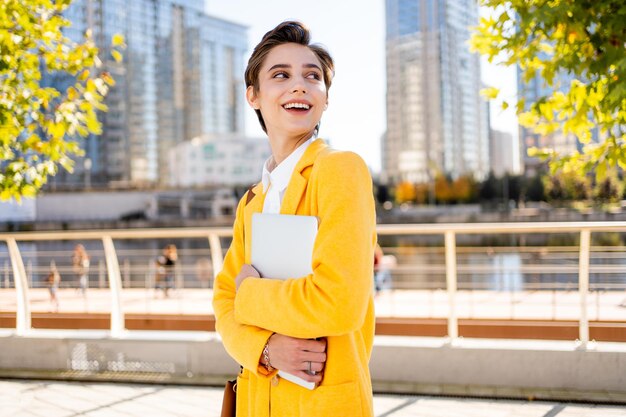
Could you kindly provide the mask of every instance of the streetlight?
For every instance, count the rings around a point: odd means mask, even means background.
[[[85,158],[83,163],[85,172],[85,189],[90,189],[91,187],[91,178],[92,160],[89,158]]]

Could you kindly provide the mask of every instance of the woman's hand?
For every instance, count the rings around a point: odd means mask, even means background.
[[[268,344],[268,350],[270,361],[272,367],[299,377],[309,382],[319,383],[322,379],[322,375],[327,357],[325,352],[326,350],[326,339],[315,340],[295,338],[279,334],[275,334],[270,337]]]
[[[235,279],[236,289],[238,290],[240,286],[246,278],[251,277],[253,277],[260,278],[260,274],[258,272],[255,268],[248,264],[244,264]]]

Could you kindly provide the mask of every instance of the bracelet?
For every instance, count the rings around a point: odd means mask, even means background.
[[[271,366],[270,362],[269,353],[269,337],[268,340],[265,345],[263,349],[263,359],[265,363],[265,367],[267,368],[268,372],[271,372],[275,369]]]

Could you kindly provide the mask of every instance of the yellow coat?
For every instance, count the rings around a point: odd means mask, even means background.
[[[250,263],[251,225],[252,214],[263,210],[264,197],[261,183],[247,192],[238,205],[231,246],[225,256],[223,269],[216,278],[213,304],[217,322],[216,327],[228,352],[244,368],[237,379],[237,417],[267,417],[297,416],[334,417],[373,417],[371,378],[368,365],[372,349],[375,323],[372,284],[373,259],[376,239],[374,206],[371,177],[362,159],[354,153],[331,151],[320,138],[309,146],[295,168],[285,193],[281,207],[281,214],[313,215],[319,218],[319,227],[313,253],[313,274],[304,277],[286,280],[247,278],[236,293],[234,280],[243,263]],[[264,345],[273,332],[299,338],[327,337],[327,360],[321,385],[311,391],[280,378],[258,364]]]

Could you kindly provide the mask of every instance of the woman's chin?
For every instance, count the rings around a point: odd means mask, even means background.
[[[311,126],[307,125],[308,126],[293,126],[282,129],[282,134],[289,137],[299,138],[305,136],[309,136],[313,134],[316,125]]]

